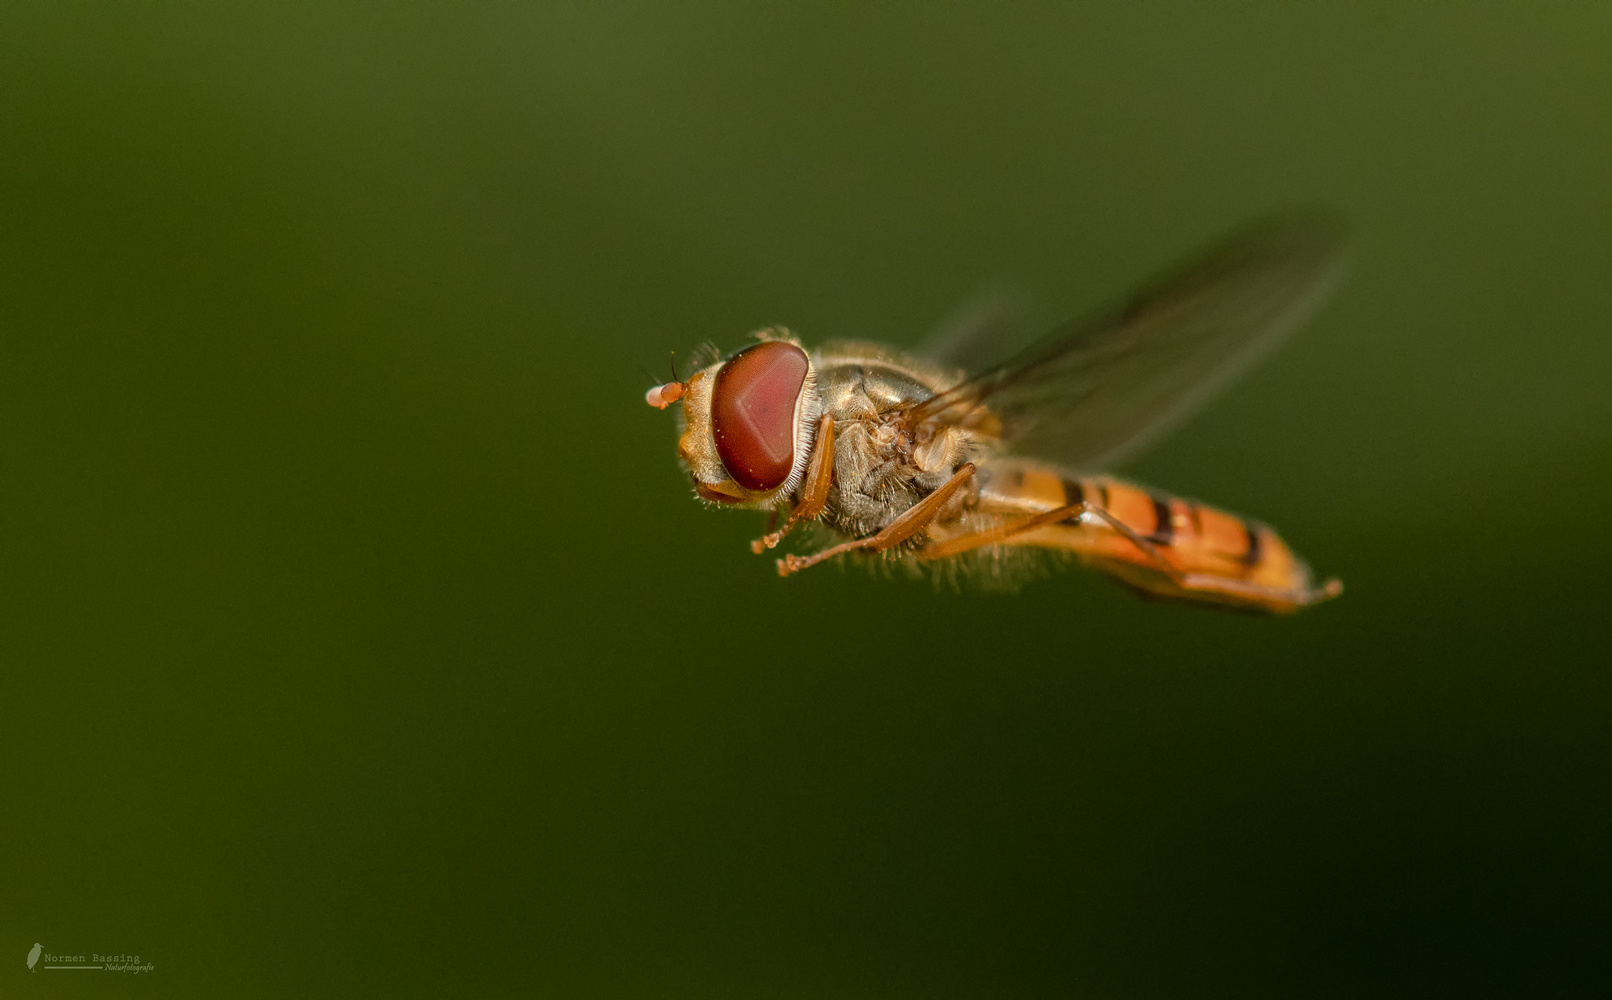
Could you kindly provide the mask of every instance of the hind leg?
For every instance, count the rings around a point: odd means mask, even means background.
[[[1022,541],[1022,535],[1032,530],[1092,515],[1129,542],[1137,558],[1117,557],[1102,535],[1071,530],[1060,537],[1054,547],[1077,554],[1092,566],[1147,594],[1155,596],[1228,605],[1276,613],[1290,612],[1334,598],[1343,592],[1341,582],[1333,578],[1318,588],[1278,588],[1219,574],[1184,571],[1170,562],[1157,545],[1101,508],[1082,501],[990,528],[938,542],[922,550],[918,556],[926,561],[950,557],[995,544],[1044,544]]]

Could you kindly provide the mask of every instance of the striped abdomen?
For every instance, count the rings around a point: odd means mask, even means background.
[[[1097,517],[1036,527],[1012,536],[1007,544],[1040,546],[1073,552],[1087,562],[1151,593],[1280,611],[1289,610],[1332,595],[1311,590],[1310,570],[1269,526],[1224,511],[1105,476],[1070,476],[1038,463],[1010,459],[990,464],[982,479],[978,511],[1007,518],[1045,512],[1082,501],[1109,514],[1148,544],[1142,545]],[[1161,558],[1176,572],[1172,575],[1158,564]]]

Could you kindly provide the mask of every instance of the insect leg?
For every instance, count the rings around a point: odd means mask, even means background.
[[[1090,512],[1098,516],[1150,558],[1157,568],[1175,580],[1181,579],[1182,573],[1166,559],[1156,545],[1104,509],[1089,505],[1083,505]]]
[[[791,555],[777,562],[780,576],[786,576],[836,555],[855,550],[881,551],[894,547],[928,526],[944,506],[975,472],[975,464],[970,462],[960,467],[946,483],[903,513],[890,524],[873,536],[842,543],[806,557]]]
[[[1147,557],[1148,568],[1163,575],[1167,579],[1151,581],[1126,570],[1130,561],[1116,562],[1110,557],[1093,560],[1096,567],[1119,577],[1133,587],[1161,596],[1201,600],[1279,613],[1291,611],[1331,599],[1342,593],[1342,582],[1331,578],[1318,588],[1299,587],[1283,588],[1218,574],[1184,572],[1166,560],[1158,546],[1104,510],[1087,503],[1074,503],[986,530],[965,534],[929,546],[918,554],[925,561],[949,557],[989,545],[1003,543],[1026,531],[1089,513],[1100,518]],[[1087,547],[1071,539],[1060,546],[1079,553]]]
[[[1034,528],[1075,518],[1088,514],[1098,517],[1130,541],[1156,564],[1156,568],[1176,579],[1180,579],[1181,572],[1166,560],[1157,546],[1105,510],[1087,502],[1078,502],[1028,517],[1012,523],[978,532],[962,535],[927,547],[918,554],[925,561],[952,556],[988,545],[999,543],[1015,535]]]
[[[751,542],[752,553],[758,554],[777,545],[799,521],[813,519],[820,515],[826,503],[832,479],[834,450],[833,415],[825,412],[818,421],[814,450],[807,469],[802,489],[802,497],[781,529],[771,530],[762,538]]]
[[[917,554],[920,559],[926,561],[953,556],[989,545],[1000,543],[1015,535],[1042,525],[1060,522],[1086,512],[1090,508],[1083,502],[1068,505],[985,530],[960,535],[942,542],[931,544]]]

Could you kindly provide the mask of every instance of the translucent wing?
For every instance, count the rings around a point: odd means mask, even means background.
[[[1152,283],[1120,310],[1059,328],[1011,359],[907,410],[909,427],[932,421],[979,427],[998,434],[1015,451],[1090,469],[1123,459],[1173,427],[1313,313],[1341,270],[1343,226],[1330,215],[1313,211],[1268,218],[1236,232],[1191,263]]]
[[[1028,320],[1025,296],[1015,288],[1001,285],[981,291],[948,316],[915,350],[919,356],[949,368],[972,372],[981,370],[1035,339],[1035,332]]]

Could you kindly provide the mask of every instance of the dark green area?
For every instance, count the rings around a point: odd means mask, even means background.
[[[790,997],[1589,996],[1605,991],[1612,916],[1612,741],[1607,569],[1612,462],[1612,17],[1599,4],[1058,7],[171,6],[13,4],[0,11],[0,956],[5,995]],[[976,289],[1017,282],[1045,324],[1103,301],[1249,215],[1295,200],[1337,205],[1358,227],[1352,277],[1316,324],[1128,475],[1271,521],[1347,595],[1296,619],[1266,620],[1142,602],[1104,580],[1069,572],[1011,596],[959,595],[828,568],[782,582],[745,548],[762,519],[699,507],[675,467],[672,420],[640,402],[669,351],[787,323],[809,341],[858,336],[911,344]],[[51,951],[134,951],[157,967],[149,976],[25,971],[35,940]]]

